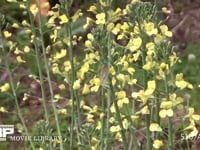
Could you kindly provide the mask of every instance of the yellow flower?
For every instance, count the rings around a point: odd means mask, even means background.
[[[0,107],[0,112],[5,113],[3,112],[7,112],[7,111],[4,107]]]
[[[94,39],[94,37],[92,33],[88,33],[87,36],[87,38],[91,41],[95,40]]]
[[[73,22],[77,21],[83,14],[81,10],[82,9],[78,9],[75,14],[71,17]]]
[[[134,74],[135,70],[134,68],[130,67],[126,69],[128,70],[127,71],[132,75]]]
[[[1,92],[5,92],[9,90],[10,88],[10,84],[8,83],[6,83],[0,87]]]
[[[66,56],[67,52],[67,50],[65,49],[61,49],[61,51],[56,53],[54,57],[54,61],[56,61]]]
[[[58,64],[54,63],[52,69],[53,74],[58,74],[60,72],[59,69]]]
[[[148,106],[144,106],[141,110],[141,113],[145,115],[148,114],[150,114],[150,110],[149,110]]]
[[[88,48],[93,48],[92,42],[90,40],[86,40],[85,43],[85,47]]]
[[[152,42],[150,42],[146,44],[147,51],[147,55],[151,55],[155,54],[155,49],[154,51],[155,47],[155,44]]]
[[[160,28],[162,34],[168,37],[172,37],[172,32],[167,29],[169,28],[165,25],[161,25]]]
[[[110,22],[107,26],[107,30],[109,31],[112,31],[115,25],[113,25],[115,24],[111,22],[111,24]]]
[[[143,40],[139,37],[135,38],[130,39],[130,40],[127,46],[130,50],[132,52],[136,51],[137,50],[141,47],[142,41]]]
[[[30,48],[27,46],[24,47],[24,52],[27,53],[31,52],[30,51]]]
[[[176,75],[176,79],[175,83],[178,88],[183,89],[187,87],[188,84],[185,80],[184,82],[183,75],[181,72],[180,74],[178,74]]]
[[[96,19],[98,20],[95,21],[97,25],[104,25],[106,20],[105,19],[106,16],[105,13],[100,13],[96,15]]]
[[[196,114],[194,114],[194,108],[191,107],[187,110],[189,111],[187,116],[186,114],[186,117],[188,117],[193,120],[197,121],[200,120],[200,115]]]
[[[30,11],[33,15],[33,17],[34,15],[35,17],[38,12],[38,8],[36,4],[32,4],[30,7]]]
[[[53,41],[54,43],[56,40],[58,35],[58,31],[59,30],[55,29],[53,34],[51,35],[50,36],[50,37]]]
[[[60,23],[61,24],[63,24],[68,22],[69,20],[65,14],[64,14],[60,16],[59,15]]]
[[[167,64],[163,62],[160,64],[160,68],[163,70],[168,70],[169,68],[168,64]]]
[[[87,62],[83,64],[81,68],[78,72],[77,74],[78,78],[82,79],[82,81],[85,77],[85,72],[86,74],[89,70],[89,63]]]
[[[121,92],[116,92],[115,94],[117,98],[118,99],[122,99],[126,97],[126,92],[124,91],[119,91]]]
[[[90,122],[94,122],[94,115],[92,114],[87,114],[87,121]]]
[[[76,90],[80,89],[80,79],[79,79],[75,81],[73,85],[73,89]]]
[[[110,128],[110,132],[115,133],[115,132],[119,132],[121,129],[119,125],[115,125],[117,126],[111,126]]]
[[[16,58],[18,63],[25,63],[26,61],[21,58],[21,56],[17,56]]]
[[[149,127],[149,130],[152,132],[156,132],[154,131],[161,132],[162,132],[162,128],[158,125],[160,124],[155,123],[151,123]]]
[[[150,23],[145,23],[144,26],[146,34],[150,36],[155,35],[159,32],[158,31],[154,26],[154,23],[152,22],[148,22]]]
[[[59,109],[57,110],[58,114],[61,114],[66,115],[67,114],[67,110],[65,109]]]
[[[161,103],[160,108],[165,109],[170,109],[172,106],[173,105],[171,101],[165,101]]]
[[[121,24],[120,23],[116,23],[118,24],[112,29],[112,33],[116,35],[120,32]]]
[[[7,38],[11,37],[12,35],[13,34],[8,31],[4,31],[3,34],[4,32],[4,37]]]
[[[162,118],[164,118],[168,116],[168,117],[172,117],[173,115],[173,110],[171,109],[163,109],[159,112],[159,116]]]
[[[162,12],[166,14],[170,14],[172,12],[170,10],[165,7],[162,7]]]
[[[106,7],[107,6],[105,0],[100,0],[100,3],[102,7]]]
[[[112,104],[110,108],[111,113],[115,113],[116,112],[114,104]]]
[[[141,1],[139,0],[131,0],[131,4],[132,2],[133,4]]]
[[[129,29],[129,26],[127,22],[124,22],[122,26],[121,24],[121,28],[124,32],[125,31]]]
[[[99,130],[102,128],[102,124],[101,121],[98,121],[97,124],[96,129]],[[95,150],[96,150],[96,149],[95,148]]]
[[[92,19],[88,17],[86,17],[86,24],[82,27],[85,29],[87,29],[90,25],[92,21]]]
[[[148,81],[147,86],[147,90],[145,90],[144,95],[153,95],[151,94],[155,91],[156,85],[156,84],[155,80],[151,80],[153,81]]]
[[[82,91],[82,94],[85,95],[90,93],[89,85],[86,84],[85,83]]]
[[[130,124],[127,119],[124,119],[122,122],[123,127],[124,129],[128,129],[128,128]]]
[[[12,26],[12,27],[17,29],[18,27],[19,29],[19,25],[17,23],[13,23]]]
[[[65,90],[66,88],[64,84],[60,84],[59,87],[60,90]]]
[[[95,77],[95,79],[94,77],[91,81],[90,79],[90,84],[92,84],[93,85],[90,90],[92,91],[90,92],[97,92],[99,89],[101,83],[100,79]]]
[[[160,149],[161,146],[162,148],[163,144],[164,146],[163,141],[156,139],[155,141],[154,139],[153,147],[156,149]]]
[[[96,13],[97,9],[96,6],[92,5],[93,6],[89,6],[91,7],[86,11]]]

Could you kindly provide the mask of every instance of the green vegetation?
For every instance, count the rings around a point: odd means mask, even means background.
[[[0,79],[0,124],[15,124],[15,130],[14,136],[30,136],[32,140],[26,140],[19,142],[9,142],[10,138],[5,142],[0,142],[1,148],[6,149],[19,145],[27,149],[51,150],[56,149],[65,150],[82,149],[86,150],[111,149],[137,150],[142,149],[152,150],[157,149],[190,149],[190,139],[198,133],[198,126],[200,116],[194,109],[200,107],[198,103],[200,81],[199,76],[198,44],[193,44],[185,51],[178,55],[170,40],[172,33],[159,17],[161,12],[158,1],[150,2],[142,2],[138,0],[126,1],[127,2],[107,0],[80,2],[79,7],[71,0],[60,0],[58,4],[51,7],[47,1],[38,0],[34,3],[29,1],[8,0],[9,2],[1,1],[6,7],[1,7],[0,22],[1,33],[0,38]],[[16,10],[9,14],[5,13],[12,8]],[[45,140],[38,139],[46,136]]]

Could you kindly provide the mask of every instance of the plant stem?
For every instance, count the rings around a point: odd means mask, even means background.
[[[105,120],[106,119],[102,118],[101,123],[102,124],[101,131],[100,139],[101,143],[101,146],[100,146],[102,150],[105,148],[106,150],[107,148],[107,135],[105,138],[104,134],[105,136],[104,132],[105,132],[104,128],[108,129],[105,127]],[[100,91],[101,89],[100,93],[101,107],[104,114],[106,114],[105,105],[104,90],[102,86],[101,88]],[[105,142],[102,142],[103,141]]]
[[[74,56],[73,52],[72,35],[72,29],[71,22],[70,20],[66,26],[67,30],[67,35],[69,39],[69,45],[68,43],[69,53],[69,58],[71,66],[70,87],[70,91],[72,102],[72,112],[73,110],[72,120],[74,120],[74,122],[72,122],[71,130],[73,131],[74,126],[73,123],[75,123],[76,131],[77,132],[78,144],[83,144],[81,138],[81,132],[80,134],[81,125],[80,102],[80,100],[78,96],[76,91],[73,89],[73,85],[75,81],[76,75],[75,69],[74,66]],[[63,2],[62,0],[62,5],[63,5],[65,10],[66,10],[67,17],[70,18],[69,11],[69,2],[65,0]],[[73,137],[73,133],[71,136]]]
[[[56,126],[59,138],[60,137],[62,137],[60,126],[59,120],[56,107],[54,101],[54,95],[51,79],[50,72],[48,64],[48,60],[46,56],[46,51],[44,43],[43,35],[42,26],[42,20],[41,13],[38,13],[39,21],[39,30],[41,43],[43,56],[44,60],[45,70],[46,68],[47,79],[49,87],[50,94],[53,110],[55,120],[56,124]],[[60,146],[60,150],[63,150],[63,141],[61,140],[59,144]],[[41,0],[37,0],[37,3],[39,7],[40,1]],[[41,12],[40,7],[37,8],[39,8],[39,12]]]
[[[18,115],[21,122],[25,131],[26,136],[29,136],[29,133],[24,120],[23,116],[21,112],[19,103],[18,102],[17,95],[15,89],[13,78],[11,74],[11,69],[10,71],[9,63],[7,57],[3,60],[5,61],[6,70],[8,73],[9,81],[11,86],[12,94],[13,94],[16,107],[17,111],[17,115]],[[2,47],[3,53],[6,53],[5,47],[4,46],[2,37],[3,37],[1,33],[0,34],[1,43]],[[35,147],[31,139],[30,142],[31,149],[35,150]]]
[[[121,130],[121,134],[124,147],[124,150],[128,150],[128,147],[126,138],[123,128],[122,121],[119,108],[116,100],[114,100],[114,104],[116,112],[117,119],[119,123]],[[108,44],[107,47],[108,59],[107,64],[109,68],[110,68],[112,60],[111,51],[112,48],[111,35],[109,32],[107,35],[107,40],[108,38],[107,43]],[[114,92],[113,88],[112,83],[111,77],[109,75],[108,80],[109,85],[108,90],[108,100],[111,101],[113,99],[115,99]]]
[[[170,150],[174,150],[173,135],[172,120],[169,116],[168,121],[168,149]],[[170,100],[169,97],[169,93],[170,95],[167,82],[167,76],[165,73],[164,85],[165,83],[165,93],[168,101]]]

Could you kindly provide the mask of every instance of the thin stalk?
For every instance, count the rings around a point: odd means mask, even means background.
[[[39,52],[40,51],[36,42],[33,42],[34,47],[35,51],[35,55],[36,53],[35,57],[38,70],[40,82],[41,91],[42,95],[42,103],[44,110],[45,118],[47,122],[48,126],[49,124],[49,114],[46,101],[46,98],[44,86],[44,80],[42,72]],[[34,20],[29,10],[28,13],[31,26],[31,29],[34,36],[36,36],[36,31],[35,27],[36,28],[34,24],[34,23],[33,19]],[[31,7],[30,6],[30,2],[28,0],[27,4],[27,8]],[[49,131],[48,134],[49,136]]]
[[[17,109],[17,114],[19,117],[25,131],[25,133],[28,137],[29,135],[29,133],[24,120],[23,116],[21,112],[19,103],[18,102],[17,95],[15,89],[13,78],[11,74],[11,69],[10,71],[9,63],[7,57],[3,60],[5,61],[6,70],[8,73],[9,80],[11,87],[12,93],[14,97],[15,104]],[[1,33],[0,32],[0,36],[3,53],[6,53],[5,47],[4,46],[2,37],[3,37]],[[35,147],[32,141],[33,140],[28,141],[30,142],[31,149],[35,150]]]
[[[168,150],[174,150],[173,135],[172,120],[172,119],[170,116],[168,119]],[[167,83],[167,76],[165,75],[164,83],[165,85],[165,92],[168,102],[170,100],[169,97],[169,91]]]
[[[116,100],[114,100],[114,104],[116,112],[116,116],[120,126],[121,130],[120,129],[121,133],[122,139],[124,147],[124,150],[128,150],[128,146],[125,134],[123,128],[122,121],[121,117],[120,110],[119,108]],[[107,44],[108,56],[108,61],[107,63],[109,68],[111,65],[112,60],[111,51],[112,42],[111,39],[111,35],[109,32],[107,36],[108,38],[107,42],[108,46]],[[112,99],[116,99],[114,97],[114,89],[113,89],[111,77],[109,75],[108,80],[109,85],[108,90],[108,98],[110,102]],[[109,107],[108,108],[109,110]]]
[[[151,135],[149,128],[151,120],[151,118],[150,120],[151,116],[150,114],[146,114],[145,117],[146,130],[147,140],[147,146],[146,144],[147,150],[152,150]],[[142,66],[145,65],[146,59],[145,61],[146,56],[145,51],[145,46],[142,42],[141,50],[142,54],[141,52],[142,62]],[[145,70],[143,70],[143,84],[145,90],[147,87],[147,74]],[[140,37],[145,40],[145,38],[143,38],[143,35],[145,35],[143,32],[141,25],[141,20],[139,17],[138,24],[139,25],[138,28],[139,26]],[[148,101],[146,105],[148,106]]]
[[[132,147],[134,143],[134,145],[136,150],[139,150],[139,145],[138,145],[136,136],[135,132],[134,123],[131,117],[131,115],[129,111],[128,110],[128,106],[126,105],[127,114],[129,114],[127,116],[129,121],[131,124],[130,133],[131,131],[131,138],[129,146],[129,150],[130,150],[134,149]]]
[[[60,137],[62,137],[60,126],[59,120],[56,107],[54,101],[54,95],[51,79],[50,72],[48,64],[48,60],[46,56],[46,50],[44,44],[43,34],[42,27],[42,20],[41,13],[38,14],[40,15],[38,15],[39,19],[39,30],[41,43],[43,56],[44,60],[45,70],[46,68],[47,79],[49,87],[50,94],[53,110],[55,120],[56,124],[56,126],[59,138]],[[59,144],[60,146],[60,150],[63,150],[63,141],[61,140]],[[37,2],[38,6],[40,6],[39,3],[40,5],[40,0],[37,0]],[[39,11],[40,13],[41,12],[40,8],[41,7],[37,7],[39,8]]]
[[[149,129],[151,117],[150,114],[146,114],[145,117],[146,130],[147,140],[147,150],[151,150],[152,149],[151,138],[151,134]],[[143,85],[145,90],[147,87],[147,77],[146,72],[147,71],[143,70]],[[145,54],[143,43],[142,45],[142,65],[146,64],[145,63],[145,55],[144,52]],[[148,101],[147,104],[148,106]]]
[[[101,148],[99,149],[103,150],[104,148],[107,149],[107,137],[104,136],[105,134],[104,135],[105,129],[104,130],[105,124],[105,120],[106,119],[102,118],[101,122],[102,126],[101,129],[100,142],[101,140],[100,146]],[[100,94],[101,107],[104,114],[106,114],[105,105],[104,91],[103,87],[101,87]]]
[[[74,120],[75,125],[77,134],[78,142],[79,144],[83,144],[81,138],[80,134],[81,135],[80,131],[81,127],[81,121],[80,100],[76,91],[73,89],[73,85],[75,81],[76,75],[74,64],[73,43],[72,45],[72,29],[71,22],[70,20],[66,26],[67,30],[67,35],[69,38],[69,42],[68,46],[69,50],[69,58],[71,66],[70,83],[70,91],[72,102],[73,103],[72,106],[73,107],[72,109],[73,111],[72,120]],[[65,0],[61,2],[62,3],[66,11],[67,17],[70,17],[69,12],[69,2],[68,2]],[[75,127],[73,125],[71,129]],[[74,134],[70,135],[73,136],[73,135]]]
[[[113,91],[111,89],[112,82],[111,82],[109,74],[107,78],[107,81],[109,85],[109,88],[107,89],[108,95],[107,103],[106,107],[107,111],[106,115],[107,113],[106,124],[106,141],[105,150],[109,148],[108,145],[108,140],[110,124],[109,125],[110,113],[110,108],[112,97]],[[108,39],[107,44],[107,65],[106,67],[110,68],[112,60],[111,51],[112,46],[112,42],[110,33],[107,34]]]
[[[116,112],[117,122],[118,120],[121,129],[120,132],[121,132],[122,140],[124,148],[124,150],[128,150],[128,146],[127,141],[124,130],[123,129],[122,119],[121,116],[119,107],[116,100],[114,100],[114,104]],[[109,94],[113,96],[111,97],[115,99],[113,95],[114,90],[113,92],[112,82],[111,84],[110,82],[110,87]],[[110,80],[111,82],[111,79]]]

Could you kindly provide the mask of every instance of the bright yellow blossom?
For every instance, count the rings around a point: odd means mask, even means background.
[[[3,33],[5,38],[8,38],[12,36],[12,35],[13,34],[8,31],[4,31]]]
[[[83,91],[82,89],[82,94],[85,95],[90,93],[90,89],[88,84],[84,84]]]
[[[163,141],[156,139],[155,141],[154,139],[153,147],[156,149],[160,149],[161,146],[162,148],[163,144],[164,146]]]
[[[25,63],[26,61],[21,58],[21,56],[17,56],[16,59],[18,63]]]
[[[162,7],[162,12],[166,14],[170,14],[172,12],[170,10],[165,7]]]
[[[73,85],[73,89],[76,90],[80,89],[80,79],[79,79],[75,81]]]
[[[150,114],[150,110],[149,110],[148,106],[144,106],[141,110],[141,113],[145,115],[148,114]]]
[[[60,90],[65,90],[66,88],[64,84],[60,84],[59,87]]]
[[[65,14],[64,14],[60,16],[59,15],[60,23],[61,24],[68,23],[69,20]]]
[[[10,84],[8,83],[6,83],[0,87],[0,91],[3,92],[5,92],[9,90],[10,88]]]
[[[152,22],[148,22],[150,23],[145,23],[144,26],[146,34],[150,36],[155,35],[159,32],[158,31],[154,26],[154,23]]]
[[[142,43],[142,39],[139,37],[135,38],[130,39],[130,40],[127,46],[130,50],[132,52],[136,51],[137,50],[141,47]]]
[[[30,7],[30,12],[34,15],[32,16],[36,16],[36,14],[37,14],[39,10],[36,4],[32,4]]]
[[[27,53],[31,52],[30,51],[30,48],[27,46],[24,47],[24,52]]]
[[[66,56],[67,52],[67,50],[65,49],[61,49],[61,51],[56,53],[54,57],[55,62],[56,61]]]
[[[96,13],[97,9],[96,6],[92,5],[93,6],[89,6],[91,7],[86,11]]]
[[[7,111],[4,107],[0,107],[0,112],[5,113],[3,112],[7,112]]]
[[[156,85],[156,84],[155,80],[151,80],[153,81],[148,81],[147,85],[147,89],[145,90],[144,95],[153,95],[151,94],[155,91]]]
[[[121,129],[119,125],[115,125],[117,126],[111,126],[110,128],[110,132],[115,133],[115,132],[119,132]]]
[[[152,132],[156,132],[154,131],[158,132],[162,132],[162,128],[158,125],[160,124],[155,123],[151,123],[149,127],[149,130]]]
[[[106,17],[105,13],[100,13],[96,15],[96,20],[97,18],[96,23],[98,25],[104,25],[106,21],[105,18]]]
[[[167,29],[169,28],[165,25],[161,25],[160,28],[162,34],[168,37],[172,37],[172,32]]]

